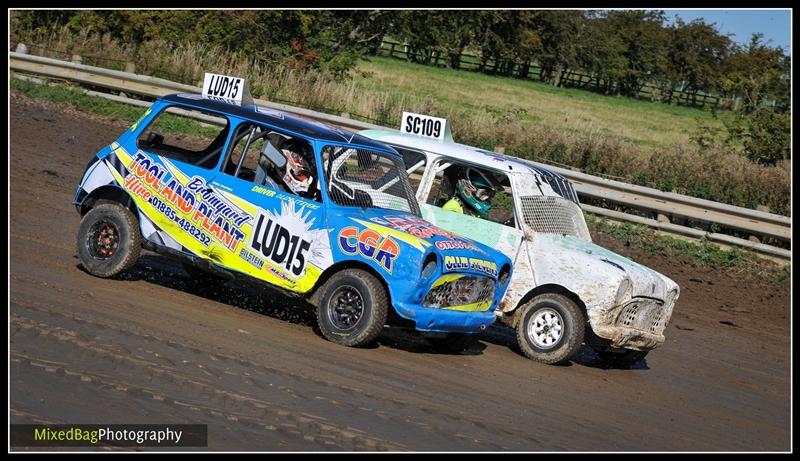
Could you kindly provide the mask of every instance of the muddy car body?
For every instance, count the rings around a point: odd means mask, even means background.
[[[425,219],[453,232],[482,242],[505,253],[514,260],[514,272],[509,289],[497,312],[503,322],[515,328],[519,345],[529,358],[547,363],[556,363],[567,359],[574,354],[583,342],[591,346],[604,358],[630,364],[665,342],[664,332],[679,294],[679,286],[666,276],[593,243],[572,184],[565,178],[535,163],[457,143],[387,130],[367,130],[360,133],[394,147],[403,155]],[[507,212],[499,218],[472,216],[442,209],[442,200],[453,196],[452,184],[447,192],[448,172],[454,168],[476,168],[495,179]]]
[[[316,307],[320,330],[327,339],[347,346],[360,346],[373,341],[387,321],[433,333],[468,336],[477,333],[493,322],[495,309],[506,290],[512,267],[509,258],[487,246],[460,238],[421,219],[417,203],[404,174],[401,157],[391,149],[370,139],[320,123],[247,103],[234,104],[190,94],[176,94],[159,98],[133,126],[90,159],[73,202],[83,217],[77,243],[81,263],[93,275],[110,278],[134,265],[140,247],[181,258],[190,275],[212,281],[238,274],[255,278],[287,293],[308,298]],[[268,181],[282,166],[270,160],[287,140],[303,141],[313,155],[311,187],[304,197]],[[207,140],[171,133],[165,128],[190,111],[198,120],[198,133],[208,131]]]

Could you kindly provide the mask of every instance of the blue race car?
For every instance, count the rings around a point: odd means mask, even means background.
[[[434,333],[434,344],[461,344],[495,321],[494,310],[506,292],[512,269],[511,259],[492,248],[438,228],[423,220],[400,155],[390,147],[338,128],[257,105],[247,100],[232,101],[195,94],[173,94],[158,99],[124,134],[93,156],[85,171],[73,202],[82,217],[76,243],[82,267],[97,277],[113,277],[135,265],[142,248],[181,258],[192,277],[235,279],[234,274],[244,274],[295,295],[306,297],[316,307],[319,328],[326,339],[347,346],[363,346],[373,341],[387,322]]]

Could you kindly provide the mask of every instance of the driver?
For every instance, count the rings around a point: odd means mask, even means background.
[[[481,171],[471,168],[467,168],[464,173],[464,177],[458,180],[456,184],[454,196],[443,205],[443,209],[460,213],[465,213],[472,216],[477,216],[486,219],[492,206],[491,201],[496,192],[489,179]]]
[[[283,154],[286,159],[285,171],[279,171],[274,168],[271,169],[270,174],[273,183],[285,191],[298,195],[305,198],[312,198],[315,192],[312,188],[314,181],[312,165],[313,165],[313,152],[311,147],[306,141],[296,138],[291,138],[282,142],[279,146],[278,150]]]

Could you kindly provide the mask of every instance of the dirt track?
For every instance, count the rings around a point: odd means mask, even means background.
[[[10,150],[10,415],[12,423],[200,423],[209,425],[209,450],[328,450],[701,451],[785,451],[790,449],[790,391],[789,294],[787,286],[738,279],[717,271],[700,271],[659,258],[636,255],[637,260],[669,275],[682,286],[682,295],[666,333],[667,343],[649,355],[645,365],[632,370],[602,368],[588,349],[568,367],[535,364],[511,348],[502,331],[489,332],[479,349],[468,355],[434,354],[420,337],[386,329],[373,349],[349,349],[329,343],[313,330],[313,316],[262,287],[229,283],[217,293],[194,284],[176,261],[146,253],[131,273],[118,280],[101,280],[80,269],[74,243],[80,217],[70,203],[88,157],[125,130],[127,123],[65,112],[11,95]],[[611,248],[629,254],[629,248]]]

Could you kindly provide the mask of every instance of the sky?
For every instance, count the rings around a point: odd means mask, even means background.
[[[753,33],[759,32],[764,34],[764,41],[771,40],[770,47],[782,47],[786,54],[791,54],[791,9],[746,9],[688,10],[664,9],[670,25],[678,15],[685,23],[698,18],[703,18],[706,23],[715,23],[718,31],[724,34],[732,34],[731,39],[735,42],[743,44],[748,43]]]

